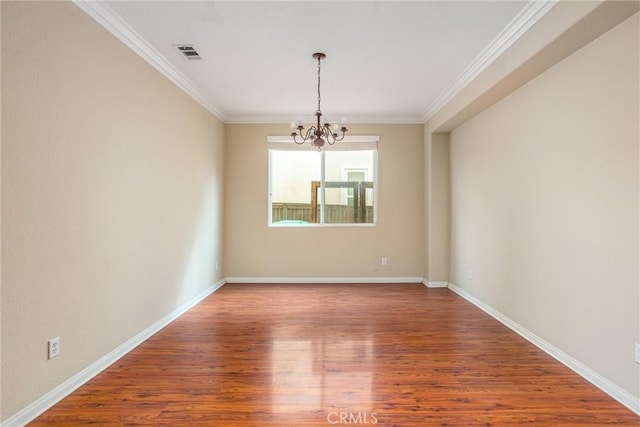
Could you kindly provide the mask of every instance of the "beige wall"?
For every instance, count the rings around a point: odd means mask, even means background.
[[[638,224],[639,210],[639,29],[637,14],[450,133],[451,135],[451,281],[613,382],[638,398],[640,368],[634,361],[634,343],[640,341]]]
[[[379,181],[378,204],[378,224],[374,226],[307,227],[301,228],[268,227],[268,199],[267,195],[268,155],[266,137],[287,134],[287,127],[282,125],[226,125],[225,178],[225,264],[227,277],[297,277],[308,278],[361,277],[422,277],[424,253],[423,158],[423,125],[350,125],[350,135],[380,135],[378,166]],[[389,263],[385,268],[380,265],[380,257],[388,257]]]
[[[215,271],[215,261],[222,262],[223,125],[70,2],[39,3],[2,1],[2,420],[7,418],[221,279],[222,271]],[[49,362],[46,357],[47,340],[60,335],[62,354]]]
[[[2,31],[1,286],[1,419],[5,419],[159,319],[222,277],[376,278],[381,277],[424,277],[431,281],[452,281],[638,397],[640,371],[633,361],[633,342],[640,341],[638,303],[639,218],[638,151],[638,16],[620,26],[463,125],[446,133],[540,72],[548,64],[591,39],[600,27],[588,25],[588,37],[563,32],[577,13],[597,22],[617,22],[607,10],[620,8],[619,3],[562,2],[516,44],[518,55],[506,53],[490,68],[502,70],[490,79],[484,73],[426,125],[351,125],[351,135],[380,135],[378,224],[374,227],[268,228],[266,136],[287,134],[287,125],[223,125],[70,3],[1,3]],[[63,355],[47,362],[46,341],[60,335]],[[531,37],[554,52],[541,55]],[[379,266],[383,256],[389,259],[388,267]],[[224,261],[226,272],[214,270]]]
[[[521,86],[640,10],[640,1],[631,1],[592,0],[594,1],[559,1],[539,20],[503,52],[464,87],[427,122],[431,132],[448,132],[495,103]]]
[[[450,255],[449,245],[450,241],[450,184],[449,133],[432,133],[427,125],[425,127],[425,173],[427,177],[425,185],[425,194],[426,200],[425,207],[427,211],[425,216],[426,232],[425,237],[427,247],[425,257],[424,276],[430,285],[437,284],[441,285],[446,284],[449,280],[450,267],[449,263]]]

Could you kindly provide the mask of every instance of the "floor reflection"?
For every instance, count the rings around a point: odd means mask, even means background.
[[[371,339],[358,340],[336,337],[328,339],[303,340],[295,339],[275,339],[272,343],[271,359],[272,367],[272,412],[277,413],[287,413],[304,411],[328,413],[335,410],[354,412],[371,410],[373,347]]]

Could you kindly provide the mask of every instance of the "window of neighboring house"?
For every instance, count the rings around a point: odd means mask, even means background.
[[[299,146],[292,142],[290,137],[269,137],[269,224],[275,226],[353,224],[375,224],[376,216],[377,174],[377,147],[378,137],[356,137],[348,138],[319,152],[308,144]]]
[[[351,182],[355,182],[359,183],[367,181],[368,174],[366,169],[360,169],[356,167],[343,167],[343,174],[342,172],[343,181]],[[354,188],[348,188],[342,190],[342,200],[349,206],[354,206],[354,197],[356,193]]]

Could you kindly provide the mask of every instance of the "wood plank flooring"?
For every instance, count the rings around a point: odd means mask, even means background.
[[[639,426],[640,417],[481,311],[447,289],[428,289],[420,284],[351,284],[303,285],[228,284],[35,420],[30,426],[63,425],[140,426],[319,426],[342,425],[423,426],[583,426],[600,425]]]

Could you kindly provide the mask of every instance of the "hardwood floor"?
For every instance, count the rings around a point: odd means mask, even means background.
[[[228,284],[35,420],[30,426],[93,424],[103,426],[141,425],[278,426],[378,425],[387,426],[579,426],[596,425],[639,426],[640,418],[564,366],[447,289],[428,289],[421,284],[357,285],[280,285]]]

